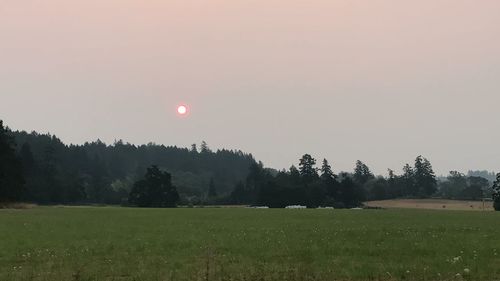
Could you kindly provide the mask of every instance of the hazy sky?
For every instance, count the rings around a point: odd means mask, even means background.
[[[54,133],[66,142],[78,143],[99,138],[109,143],[118,138],[137,144],[149,142],[185,146],[205,139],[212,148],[238,148],[251,153],[268,166],[279,168],[289,167],[304,153],[310,153],[319,160],[326,156],[337,170],[351,170],[356,159],[363,160],[378,173],[384,173],[388,167],[399,171],[403,164],[422,154],[430,159],[439,174],[452,170],[484,169],[500,171],[500,1],[496,0],[299,0],[4,0],[0,0],[0,117],[12,128]],[[176,105],[182,102],[189,104],[192,112],[186,119],[175,115]]]

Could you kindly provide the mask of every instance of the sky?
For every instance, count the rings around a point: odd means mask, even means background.
[[[423,155],[430,160],[439,175],[452,170],[466,171],[473,168],[500,171],[500,1],[494,0],[236,0],[0,0],[0,117],[9,127],[30,131],[51,132],[67,143],[78,144],[98,138],[110,144],[119,139],[136,144],[152,142],[186,147],[204,140],[213,148],[239,149],[251,153],[267,166],[280,169],[296,164],[301,155],[308,152],[319,161],[327,157],[335,171],[352,170],[355,160],[364,160],[377,174],[386,174],[387,167],[399,172],[405,163],[412,163],[416,156]],[[182,103],[189,105],[189,116],[179,118],[175,108]]]

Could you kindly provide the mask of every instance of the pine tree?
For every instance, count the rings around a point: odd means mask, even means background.
[[[9,134],[8,129],[4,128],[2,121],[0,119],[0,202],[11,202],[20,200],[24,192],[24,178],[22,169],[22,165],[15,153],[15,144],[13,139]]]
[[[211,152],[211,151],[208,145],[205,141],[202,141],[200,151],[202,153],[207,153]]]
[[[194,153],[198,153],[197,145],[196,144],[192,144],[191,147],[190,152]]]
[[[415,171],[414,169],[415,184],[418,189],[419,196],[424,197],[429,197],[433,195],[437,190],[437,181],[431,163],[425,158],[421,156],[418,156],[415,161]]]
[[[356,164],[353,176],[354,179],[358,184],[363,185],[370,180],[375,178],[374,174],[370,171],[369,167],[361,161],[359,159],[356,163]]]
[[[292,179],[293,180],[297,182],[300,181],[300,172],[296,167],[295,165],[292,165],[289,170],[289,173]]]
[[[338,199],[339,195],[339,186],[337,181],[338,175],[334,174],[329,163],[326,159],[324,159],[322,164],[321,171],[321,175],[320,177],[325,190],[329,201],[332,202]]]
[[[333,173],[331,166],[328,161],[327,159],[324,159],[322,164],[321,171],[321,179],[325,182],[329,182],[336,179],[337,176]]]
[[[311,155],[307,154],[306,154],[300,159],[299,168],[300,174],[305,183],[309,183],[313,181],[317,178],[319,177],[318,174],[316,167],[315,169],[316,161]]]

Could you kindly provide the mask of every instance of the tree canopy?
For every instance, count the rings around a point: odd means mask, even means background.
[[[144,178],[135,183],[129,196],[129,203],[136,206],[143,207],[176,207],[177,203],[179,200],[179,195],[176,189],[172,184],[171,179],[171,175],[167,172],[161,171],[157,166],[153,165],[152,167],[148,168]]]
[[[67,145],[55,136],[49,134],[29,133],[23,131],[9,132],[18,145],[16,149],[25,171],[26,190],[20,200],[45,204],[65,204],[88,203],[120,204],[127,201],[130,192],[135,182],[140,179],[151,165],[156,165],[161,169],[167,170],[172,176],[172,180],[182,198],[189,198],[193,201],[199,201],[206,196],[208,182],[212,179],[217,183],[217,194],[227,194],[231,192],[235,184],[246,179],[250,167],[255,161],[252,155],[238,151],[222,149],[215,151],[210,150],[206,143],[202,144],[202,151],[198,151],[195,145],[189,149],[151,143],[144,145],[134,145],[120,140],[110,145],[99,140],[78,145]]]

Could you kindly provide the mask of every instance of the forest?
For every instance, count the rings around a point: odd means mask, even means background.
[[[175,185],[185,198],[202,198],[205,190],[211,182],[216,183],[218,190],[221,194],[230,192],[234,182],[245,178],[250,165],[255,162],[252,155],[237,151],[220,150],[213,152],[204,142],[198,150],[195,144],[190,149],[151,144],[137,146],[117,140],[113,145],[107,145],[99,140],[81,145],[66,145],[54,135],[33,133],[8,131],[15,145],[15,152],[23,169],[25,180],[25,190],[22,200],[46,204],[75,203],[120,204],[127,197],[134,183],[142,177],[148,167],[154,164],[171,173]]]
[[[292,205],[301,205],[313,208],[320,207],[350,208],[362,206],[363,201],[399,198],[441,198],[465,200],[479,200],[485,197],[493,198],[499,208],[500,173],[496,178],[493,172],[469,171],[467,175],[452,170],[447,177],[437,177],[429,160],[419,155],[412,163],[404,165],[401,175],[389,169],[387,176],[376,176],[364,162],[357,160],[353,172],[335,172],[327,158],[318,163],[310,154],[304,154],[296,166],[292,165],[289,169],[279,171],[264,167],[263,163],[256,161],[252,155],[241,151],[225,150],[212,151],[204,140],[198,147],[195,143],[189,149],[151,143],[139,146],[119,140],[110,145],[99,140],[78,145],[67,145],[54,135],[12,130],[0,123],[0,202],[19,201],[41,204],[90,204],[139,205],[147,207],[145,203],[137,204],[140,192],[147,189],[148,184],[144,177],[165,179],[170,194],[175,197],[166,198],[168,204],[159,203],[154,206],[199,205],[247,205],[280,208]]]

